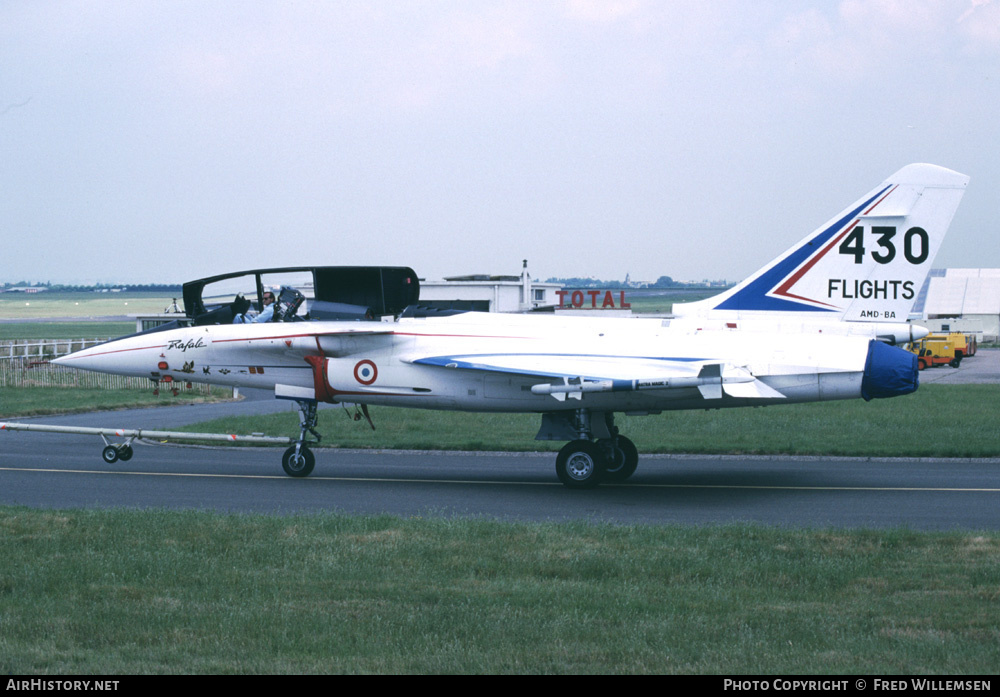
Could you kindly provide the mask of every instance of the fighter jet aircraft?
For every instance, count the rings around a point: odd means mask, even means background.
[[[348,403],[462,411],[529,412],[542,416],[537,440],[569,440],[556,457],[556,475],[568,487],[585,488],[630,477],[639,462],[636,446],[615,427],[615,413],[656,414],[669,410],[725,408],[904,395],[918,388],[917,358],[894,345],[928,333],[905,320],[968,183],[968,177],[934,165],[906,166],[739,285],[709,300],[678,307],[673,319],[613,318],[423,310],[419,305],[419,281],[412,269],[395,267],[304,267],[232,273],[187,283],[184,290],[186,317],[170,326],[122,338],[56,359],[62,365],[165,382],[192,379],[215,384],[273,389],[275,397],[296,400],[302,415],[299,439],[283,453],[283,467],[290,476],[303,477],[313,471],[318,402]],[[270,322],[253,322],[255,309],[264,310],[265,292],[278,277],[294,279],[279,290]]]

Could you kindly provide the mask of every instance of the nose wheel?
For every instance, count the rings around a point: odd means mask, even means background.
[[[315,465],[315,457],[308,447],[308,443],[318,443],[321,439],[321,435],[315,430],[318,420],[317,409],[318,403],[314,400],[296,400],[300,411],[300,436],[293,446],[289,447],[284,453],[282,459],[282,467],[287,475],[298,478],[305,477],[312,472]],[[307,434],[312,434],[316,440],[307,440]]]
[[[286,474],[292,477],[306,477],[312,472],[315,465],[315,457],[309,448],[297,445],[288,448],[284,453],[282,460],[282,466]]]

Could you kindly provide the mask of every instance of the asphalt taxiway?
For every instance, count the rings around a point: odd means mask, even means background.
[[[279,449],[184,446],[136,442],[133,459],[108,465],[99,457],[103,444],[98,437],[28,432],[0,432],[0,503],[49,508],[88,507],[136,507],[286,514],[331,511],[355,514],[391,514],[403,516],[478,516],[508,520],[583,520],[630,524],[697,524],[743,522],[802,527],[905,527],[922,530],[1000,530],[1000,459],[868,458],[642,455],[637,473],[628,482],[587,491],[569,491],[556,480],[553,453],[490,453],[316,449],[317,466],[311,477],[295,480],[282,473]],[[287,403],[271,399],[251,399],[244,402],[82,414],[24,420],[65,425],[168,429],[229,414],[258,414],[293,408]],[[1000,351],[964,362],[960,369],[942,368],[927,373],[927,382],[965,380],[984,383],[1000,377]]]
[[[641,456],[639,470],[627,483],[583,491],[568,490],[556,480],[552,453],[484,453],[318,450],[314,475],[304,479],[288,478],[280,468],[280,449],[205,447],[137,443],[133,459],[108,465],[100,457],[100,438],[40,433],[3,433],[0,460],[0,503],[46,508],[113,507],[188,509],[279,514],[331,511],[355,514],[391,514],[403,516],[477,516],[509,520],[584,520],[625,524],[697,524],[743,522],[802,527],[906,527],[923,530],[966,529],[1000,530],[1000,460],[664,456]]]

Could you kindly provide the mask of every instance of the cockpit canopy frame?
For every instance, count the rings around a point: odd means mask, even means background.
[[[299,287],[295,289],[312,296],[307,304],[308,313],[305,319],[321,320],[368,319],[400,315],[406,307],[417,303],[419,298],[419,278],[410,267],[370,266],[305,266],[255,269],[228,273],[190,281],[183,285],[184,306],[188,320],[196,325],[232,323],[234,316],[233,305],[236,297],[224,299],[203,297],[205,287],[232,279],[237,281],[245,276],[244,285],[253,296],[246,297],[258,310],[262,308],[263,295],[266,289],[278,294],[279,288],[265,287],[266,277],[294,276],[300,285],[310,285],[311,289]]]

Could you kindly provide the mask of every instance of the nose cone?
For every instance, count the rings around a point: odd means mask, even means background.
[[[61,366],[103,372],[110,372],[106,369],[110,366],[110,362],[101,358],[106,353],[102,350],[114,341],[108,343],[83,349],[61,357],[54,359],[50,362]]]
[[[78,351],[52,360],[57,365],[73,368],[113,374],[147,376],[149,369],[139,362],[146,347],[137,346],[133,336],[114,340]]]
[[[867,401],[876,398],[887,398],[912,393],[918,388],[919,380],[917,357],[912,353],[876,340],[870,340],[869,348],[862,381],[862,397]]]
[[[83,367],[79,363],[85,351],[90,349],[84,349],[79,351],[56,358],[50,360],[51,363],[67,367]]]

